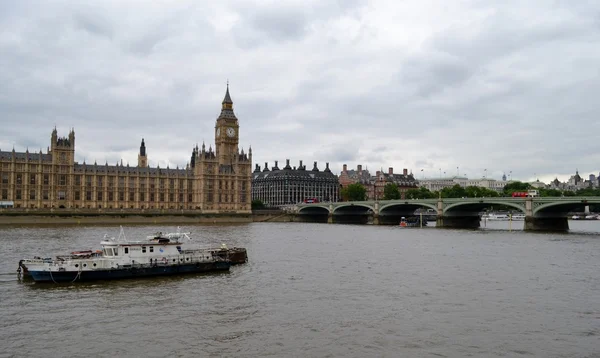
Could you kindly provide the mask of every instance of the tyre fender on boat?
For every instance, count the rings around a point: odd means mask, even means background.
[[[166,257],[163,257],[162,260],[163,263],[166,264],[168,263],[168,261]]]

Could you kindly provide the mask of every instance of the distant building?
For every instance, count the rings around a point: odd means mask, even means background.
[[[298,167],[291,167],[289,159],[286,159],[286,165],[282,170],[278,166],[278,161],[270,170],[266,162],[263,169],[257,164],[252,175],[252,200],[259,200],[269,206],[280,207],[315,199],[320,202],[338,201],[339,197],[339,180],[337,176],[331,172],[328,162],[323,172],[319,170],[316,161],[311,171],[307,171],[305,166],[300,160]]]
[[[419,180],[419,187],[423,187],[430,191],[439,191],[445,188],[452,187],[457,184],[461,186],[467,186],[466,184],[469,178],[457,176],[451,176],[453,177],[437,178],[426,178]]]
[[[342,187],[346,187],[351,184],[358,183],[362,184],[367,189],[367,196],[369,200],[383,199],[384,195],[384,189],[386,185],[391,183],[397,185],[403,199],[408,189],[414,189],[418,187],[418,182],[414,177],[412,173],[409,174],[407,169],[403,169],[403,174],[395,174],[392,167],[388,168],[388,172],[377,171],[375,175],[371,176],[368,170],[363,170],[362,165],[358,165],[356,170],[348,170],[347,165],[343,164],[343,169],[341,173],[339,182]]]
[[[499,192],[503,192],[504,187],[512,181],[506,181],[504,175],[502,180],[498,180],[489,178],[469,179],[467,177],[459,176],[453,176],[451,177],[441,178],[423,179],[419,181],[419,186],[427,189],[431,191],[437,191],[457,185],[464,187],[472,186],[484,188]]]

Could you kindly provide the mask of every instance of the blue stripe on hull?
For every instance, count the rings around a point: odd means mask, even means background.
[[[229,270],[230,266],[230,262],[218,262],[216,263],[205,263],[185,265],[169,266],[143,267],[137,267],[107,270],[81,271],[80,276],[78,271],[68,271],[58,272],[38,271],[30,271],[31,277],[37,282],[62,282],[83,281],[122,279],[144,277],[150,277],[170,275],[190,273],[197,273]]]

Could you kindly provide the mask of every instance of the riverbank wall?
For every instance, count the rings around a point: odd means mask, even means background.
[[[125,212],[115,211],[91,212],[55,210],[51,211],[20,212],[10,211],[0,212],[0,226],[54,225],[58,226],[65,225],[179,225],[235,223],[266,222],[288,222],[293,221],[293,215],[275,210],[254,212],[245,214],[227,213],[206,213],[173,211],[143,212]]]

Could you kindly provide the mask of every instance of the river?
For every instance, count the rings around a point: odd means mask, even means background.
[[[488,222],[485,229],[471,230],[323,224],[263,223],[183,227],[194,239],[189,246],[229,245],[247,247],[249,263],[232,267],[229,273],[60,285],[18,282],[16,272],[18,259],[36,255],[49,256],[84,249],[97,249],[103,235],[118,236],[118,226],[0,228],[0,295],[2,323],[0,327],[0,357],[396,357],[599,357],[600,349],[600,222],[572,222],[569,234],[530,233],[519,230],[523,223]],[[175,227],[157,226],[124,226],[128,238],[145,236],[157,231],[171,232]]]

